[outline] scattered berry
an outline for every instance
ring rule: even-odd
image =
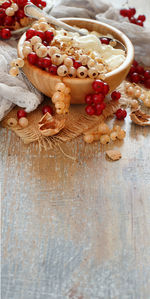
[[[17,111],[17,115],[18,119],[23,118],[21,117],[26,117],[27,116],[27,112],[26,114],[25,110],[21,109]]]
[[[42,110],[43,115],[47,113],[47,112],[51,114],[52,116],[53,114],[53,110],[51,106],[47,105],[43,107]]]
[[[87,114],[92,116],[93,115],[95,114],[95,110],[93,106],[92,105],[88,105],[85,109],[85,110]]]
[[[11,36],[11,34],[10,29],[4,28],[2,29],[1,30],[0,35],[2,39],[6,39],[5,40],[10,38]]]
[[[127,115],[127,114],[126,110],[124,110],[120,108],[120,109],[117,110],[116,113],[115,113],[118,120],[123,120]]]
[[[120,99],[121,95],[122,94],[118,91],[113,91],[111,94],[111,96],[112,100],[117,101]]]

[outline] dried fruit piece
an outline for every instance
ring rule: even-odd
[[[64,119],[58,119],[54,117],[49,113],[47,112],[41,119],[39,122],[39,129],[40,133],[44,136],[52,136],[57,134],[64,128],[66,120]]]

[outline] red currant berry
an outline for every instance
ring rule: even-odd
[[[88,94],[87,96],[86,94],[85,100],[86,104],[91,105],[93,103],[92,94]]]
[[[77,69],[81,66],[82,66],[82,63],[80,61],[76,61],[76,59],[73,63],[74,68]]]
[[[4,20],[4,25],[7,26],[11,26],[14,22],[14,18],[11,16],[6,16]]]
[[[106,103],[102,102],[104,103],[101,103],[101,107],[102,111],[106,108]]]
[[[32,52],[28,54],[27,58],[29,63],[33,65],[37,64],[38,60],[38,57],[36,53],[34,52]]]
[[[126,9],[121,9],[120,11],[120,15],[124,16],[122,17],[127,17],[128,15],[128,10]]]
[[[5,28],[4,27],[1,31],[1,38],[4,39],[9,39],[11,37],[11,33],[9,29]]]
[[[143,27],[143,22],[141,20],[137,20],[136,23],[136,25]]]
[[[39,68],[43,69],[41,68],[44,68],[44,58],[42,58],[38,57],[37,60],[36,64]]]
[[[138,83],[144,84],[145,81],[144,76],[140,75],[140,82]]]
[[[11,6],[11,2],[10,1],[6,1],[0,6],[5,9],[6,9]]]
[[[101,93],[97,94],[93,94],[92,96],[92,99],[94,104],[99,104],[103,102],[104,100],[104,95]]]
[[[17,111],[17,115],[18,119],[23,118],[21,117],[26,117],[27,115],[27,113],[22,109],[21,109]]]
[[[0,18],[3,18],[5,15],[5,9],[1,8],[0,9]]]
[[[95,115],[100,116],[101,115],[103,110],[102,111],[101,104],[97,104],[95,108],[96,108],[95,113]]]
[[[98,79],[94,81],[93,80],[92,87],[94,90],[95,91],[101,93],[103,93],[104,86],[104,82]]]
[[[135,17],[132,17],[129,19],[131,23],[136,24],[137,20]]]
[[[138,63],[135,59],[132,64],[135,68],[136,67],[138,66]]]
[[[120,99],[121,95],[122,94],[118,91],[113,91],[111,94],[111,96],[112,100],[117,101]]]
[[[47,68],[51,66],[52,64],[52,62],[50,58],[49,57],[45,57],[43,60],[43,64],[44,68]]]
[[[104,83],[103,90],[103,94],[106,95],[108,94],[109,90],[109,86],[105,81]]]
[[[40,3],[43,8],[46,7],[46,1],[43,1],[41,0]]]
[[[16,16],[20,19],[24,18],[25,16],[24,9],[20,9],[16,12]]]
[[[47,113],[47,112],[51,114],[52,116],[53,114],[53,110],[51,106],[47,105],[43,107],[42,110],[43,115]]]
[[[40,30],[38,30],[37,32],[36,30],[36,35],[40,37],[42,40],[43,42],[45,39],[45,32],[44,32]]]
[[[144,84],[146,88],[150,89],[150,79],[148,79],[144,81]]]
[[[144,78],[146,79],[150,79],[150,70],[146,70],[144,73]]]
[[[144,67],[140,66],[139,64],[136,68],[136,72],[139,74],[143,75],[144,73]]]
[[[108,45],[110,41],[110,39],[106,37],[101,37],[103,38],[100,38],[101,43],[104,44]]]
[[[133,17],[136,13],[136,9],[134,8],[130,8],[130,10],[132,14]]]
[[[136,72],[136,67],[133,65],[132,64],[129,72],[129,75],[134,74],[132,73]]]
[[[54,37],[54,35],[52,31],[48,30],[45,32],[45,39],[48,43],[52,41]]]
[[[17,3],[19,7],[24,7],[27,3],[29,1],[25,0],[17,0]]]
[[[138,18],[139,21],[140,19],[143,23],[146,19],[146,16],[144,15],[139,15]]]
[[[26,38],[27,40],[32,38],[32,37],[36,35],[36,30],[32,28],[30,29],[28,29],[26,33]]]
[[[131,76],[131,82],[133,82],[137,84],[139,83],[140,79],[140,78],[139,74],[135,72],[135,74],[134,72]]]
[[[127,15],[129,19],[132,17],[133,17],[132,9],[129,9]]]
[[[48,45],[47,41],[43,41],[42,44],[47,47]]]
[[[92,105],[88,105],[85,109],[86,113],[89,115],[94,115],[95,111],[94,107]]]
[[[51,65],[48,69],[49,73],[51,73],[53,75],[57,75],[57,66],[53,65]]]
[[[123,120],[127,115],[127,114],[126,110],[120,109],[119,108],[116,112],[116,116],[118,120]]]

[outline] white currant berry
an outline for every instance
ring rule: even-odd
[[[39,23],[35,22],[32,26],[33,29],[38,30],[39,30]]]
[[[84,134],[83,140],[87,143],[92,143],[94,140],[94,136],[90,134],[88,135],[89,134],[85,135]]]
[[[64,59],[64,65],[68,67],[66,68],[69,68],[73,66],[73,60],[70,58],[68,57]]]
[[[25,58],[29,55],[28,54],[32,52],[32,48],[30,47],[25,46],[25,48],[24,46],[22,52]]]
[[[140,98],[143,102],[145,100],[146,96],[144,93],[140,95]]]
[[[51,58],[53,64],[58,66],[62,64],[63,62],[63,56],[61,54],[57,53],[56,53],[52,55]]]
[[[40,47],[44,44],[40,43],[36,43],[34,46],[34,51],[36,52],[39,48],[40,50]]]
[[[49,48],[48,51],[49,56],[52,57],[54,54],[59,53],[60,53],[60,51],[58,47],[54,46],[53,46]]]
[[[39,25],[39,30],[43,31],[44,32],[48,30],[49,30],[50,26],[49,27],[48,23],[44,22],[40,22]]]
[[[16,127],[17,125],[17,120],[14,118],[9,118],[7,121],[7,125],[11,127]]]
[[[150,98],[146,98],[143,102],[146,107],[150,108]]]
[[[138,101],[136,100],[131,100],[131,107],[135,109],[137,109],[139,105]]]
[[[25,117],[21,117],[18,122],[20,126],[24,128],[28,126],[28,119]]]
[[[9,74],[15,77],[16,76],[19,74],[19,71],[18,67],[13,67],[9,70]]]
[[[126,132],[125,131],[121,129],[121,130],[117,132],[117,138],[120,140],[124,139],[126,135]]]
[[[107,124],[103,123],[101,123],[98,127],[98,132],[101,134],[109,134],[110,132],[110,130]]]
[[[82,66],[78,68],[77,71],[77,77],[82,78],[86,78],[88,74],[88,71],[86,67]]]
[[[36,53],[38,57],[43,58],[41,57],[46,57],[47,55],[47,47],[43,45],[39,48],[37,50],[36,48]]]
[[[95,66],[95,61],[92,59],[90,59],[87,64],[87,65],[89,69]]]
[[[60,92],[64,92],[66,87],[64,83],[57,83],[55,87],[55,90]]]
[[[67,75],[68,71],[67,67],[64,65],[62,65],[58,67],[57,72],[58,76],[59,76],[63,77]]]
[[[31,39],[31,45],[34,45],[38,43],[42,43],[42,41],[40,37],[38,36],[33,36]]]
[[[55,102],[62,101],[63,102],[65,97],[64,93],[57,91],[53,94],[52,98],[52,102],[55,104],[57,103]]]
[[[70,67],[68,70],[68,74],[70,78],[71,77],[75,78],[77,73],[77,71],[74,67]]]
[[[65,107],[64,101],[63,103],[62,101],[59,102],[60,101],[56,102],[55,107],[57,109],[64,109]]]
[[[101,135],[100,138],[100,143],[102,144],[106,144],[110,142],[110,138],[109,135],[105,134],[103,135]]]
[[[14,12],[18,11],[19,8],[17,4],[16,3],[12,3],[11,6],[12,9],[13,7]]]
[[[87,65],[88,62],[90,58],[88,57],[89,56],[84,54],[80,56],[80,60],[83,66],[86,65]]]
[[[31,42],[29,41],[25,41],[23,45],[23,47],[31,47],[32,48]]]
[[[134,94],[136,98],[139,98],[141,94],[141,90],[139,89],[135,89],[135,90]]]
[[[98,76],[98,72],[96,68],[95,67],[91,67],[88,71],[88,76],[93,79],[97,77]]]
[[[64,92],[65,95],[69,95],[71,92],[71,88],[66,86]]]
[[[114,131],[110,133],[110,138],[113,142],[114,141],[117,139],[117,133],[118,132]]]
[[[5,11],[5,14],[8,16],[13,16],[15,13],[14,9],[12,7],[8,7]]]

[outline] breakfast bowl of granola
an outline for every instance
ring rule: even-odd
[[[60,83],[64,83],[70,91],[72,104],[81,104],[85,102],[85,96],[88,94],[93,93],[92,84],[94,80],[103,80],[109,87],[109,92],[112,92],[125,78],[128,73],[134,57],[134,50],[131,42],[124,34],[112,26],[93,20],[77,18],[63,18],[62,21],[72,26],[80,28],[81,32],[86,35],[82,36],[78,33],[69,32],[63,29],[57,29],[48,24],[44,18],[42,18],[37,22],[35,22],[32,26],[20,39],[18,45],[18,57],[24,60],[23,71],[31,83],[40,91],[48,97],[52,97],[56,89],[56,84]],[[116,47],[116,39],[124,46],[122,48]]]

